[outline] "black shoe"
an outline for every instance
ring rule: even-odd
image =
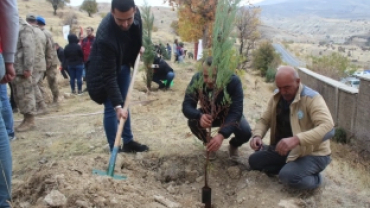
[[[72,90],[71,92],[72,94],[76,94],[76,90]]]
[[[121,152],[131,153],[129,152],[144,152],[149,150],[149,148],[145,145],[143,145],[135,141],[132,141],[128,143],[123,145],[123,150],[122,148]]]
[[[84,93],[80,90],[78,90],[78,95],[82,95]]]

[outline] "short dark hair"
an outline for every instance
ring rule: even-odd
[[[136,9],[134,8],[136,7],[135,4],[134,0],[112,0],[111,6],[112,12],[115,9],[119,10],[121,12],[126,12],[130,10],[132,8]]]
[[[207,66],[211,66],[212,64],[213,58],[214,57],[210,56],[206,58],[203,63],[207,64]]]

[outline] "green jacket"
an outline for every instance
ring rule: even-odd
[[[331,114],[323,98],[319,93],[301,84],[293,101],[290,105],[290,121],[293,135],[298,137],[300,141],[300,145],[291,150],[287,158],[287,162],[293,161],[300,157],[309,155],[318,156],[326,156],[331,154],[330,143],[330,138],[334,136],[334,125]],[[261,118],[257,123],[253,133],[253,137],[260,136],[262,139],[270,128],[270,144],[275,144],[276,112],[277,105],[280,99],[280,92],[277,90],[269,101],[268,106]]]

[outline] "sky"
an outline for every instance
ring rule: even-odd
[[[149,1],[149,5],[154,6],[168,6],[168,4],[163,4],[163,0],[147,0],[148,3]],[[78,6],[82,4],[83,0],[70,0],[72,6]],[[143,5],[144,0],[135,0],[135,3],[140,6]],[[254,3],[264,1],[262,0],[250,0],[251,3]],[[109,2],[112,0],[95,0],[98,2]],[[247,2],[247,0],[244,0],[244,2]]]

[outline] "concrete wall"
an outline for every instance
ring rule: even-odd
[[[302,83],[319,92],[324,98],[331,112],[335,125],[344,128],[348,137],[354,137],[362,143],[367,144],[366,149],[370,150],[370,79],[369,75],[360,77],[361,81],[359,89],[352,88],[340,82],[321,75],[304,68],[299,68],[298,70]]]
[[[365,75],[360,77],[361,81],[360,83],[359,92],[357,100],[357,117],[355,121],[355,134],[361,145],[366,149],[370,151],[370,75]]]

